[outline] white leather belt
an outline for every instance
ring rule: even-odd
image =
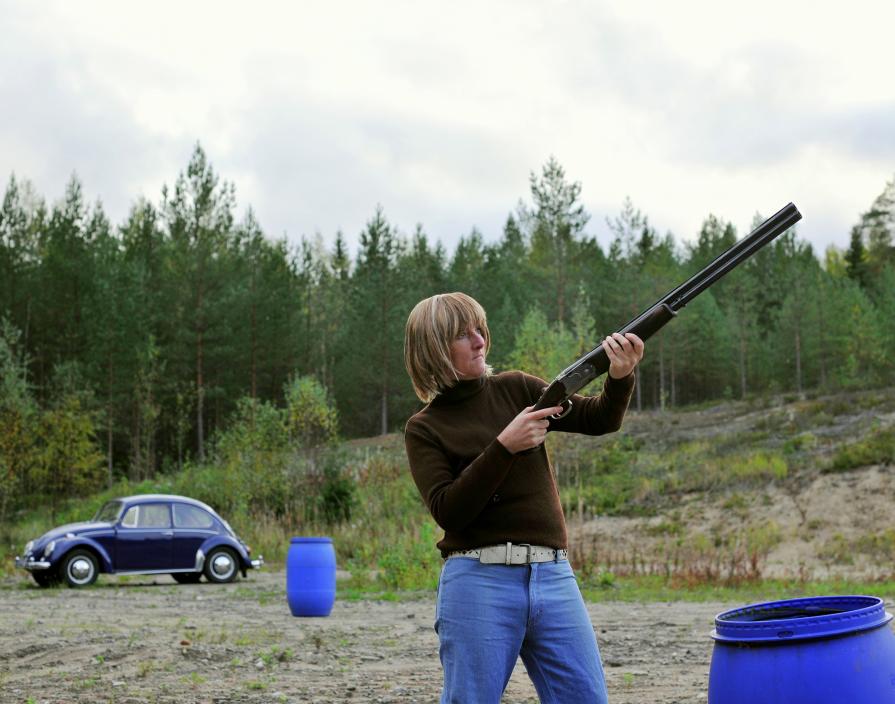
[[[484,564],[523,565],[523,564],[568,560],[568,550],[525,544],[515,544],[508,542],[504,544],[489,546],[477,549],[453,551],[447,554],[447,559],[456,558],[472,558],[477,559]]]

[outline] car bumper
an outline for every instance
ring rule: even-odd
[[[258,555],[260,556],[256,559],[251,559],[251,567],[254,569],[259,569],[264,565],[264,561],[263,556]]]
[[[39,570],[45,570],[51,568],[51,563],[43,560],[36,560],[32,558],[24,558],[17,556],[15,558],[15,567],[25,569],[30,571]]]

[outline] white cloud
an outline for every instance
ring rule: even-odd
[[[849,228],[895,172],[895,90],[891,84],[890,31],[895,22],[895,4],[864,0],[826,9],[814,3],[759,0],[740,5],[712,2],[492,2],[286,3],[176,2],[132,3],[95,2],[26,4],[0,1],[7,31],[0,52],[0,89],[8,107],[0,117],[0,173],[29,178],[51,199],[59,196],[71,171],[79,172],[89,198],[101,197],[114,223],[120,222],[138,195],[158,200],[162,183],[172,183],[200,140],[220,176],[235,183],[240,204],[253,207],[268,235],[296,238],[319,231],[329,241],[340,227],[351,242],[378,205],[406,233],[418,223],[449,247],[476,225],[492,240],[519,199],[528,197],[528,172],[537,171],[552,153],[583,186],[583,200],[593,215],[589,230],[605,240],[604,222],[629,195],[658,229],[689,239],[710,211],[746,230],[756,210],[768,215],[792,198],[806,215],[799,232],[820,250],[830,243],[846,246]]]

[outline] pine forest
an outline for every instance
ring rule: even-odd
[[[185,169],[155,203],[138,199],[124,222],[114,225],[73,175],[61,200],[50,205],[28,181],[12,175],[6,185],[0,216],[0,521],[35,493],[60,497],[91,492],[123,479],[138,482],[210,460],[242,431],[261,435],[267,427],[285,428],[289,443],[309,449],[334,436],[349,439],[399,432],[419,405],[403,366],[403,329],[409,310],[422,298],[439,292],[464,291],[484,305],[493,340],[489,361],[496,371],[518,368],[548,379],[709,261],[771,213],[760,213],[740,227],[708,213],[698,233],[660,233],[630,199],[620,205],[618,215],[596,223],[581,204],[581,188],[553,157],[530,177],[530,191],[508,213],[502,233],[470,230],[450,253],[420,225],[406,232],[376,206],[358,239],[357,252],[350,252],[342,232],[291,243],[266,236],[251,209],[238,209],[235,188],[218,174],[199,145]],[[810,227],[810,216],[689,305],[670,325],[648,342],[632,404],[634,410],[664,409],[762,394],[868,388],[895,383],[890,351],[895,344],[895,179],[867,198],[867,210],[843,236],[848,248],[816,252],[797,230]],[[601,248],[596,231],[611,243]]]

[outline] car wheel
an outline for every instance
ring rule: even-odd
[[[46,588],[58,585],[59,579],[58,573],[54,570],[50,569],[46,570],[34,571],[31,573],[34,580],[41,588]]]
[[[98,574],[98,562],[93,553],[87,550],[76,549],[65,556],[62,561],[61,572],[63,578],[69,587],[78,587],[87,586],[95,582]]]
[[[171,575],[175,581],[181,584],[194,584],[199,582],[202,575],[201,573],[172,573]]]
[[[215,548],[210,552],[205,561],[204,570],[205,577],[211,582],[220,583],[232,582],[236,577],[238,570],[238,559],[234,552],[227,548]]]

